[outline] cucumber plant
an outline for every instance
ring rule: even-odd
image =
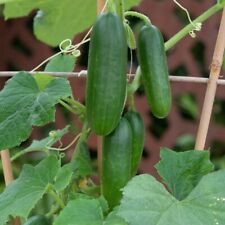
[[[172,47],[181,39],[190,33],[193,35],[193,24],[189,24],[181,31],[174,35],[168,42],[164,43],[160,30],[154,26],[146,16],[132,11],[125,11],[124,0],[108,0],[105,7],[106,12],[101,14],[94,23],[90,38],[85,37],[82,42],[74,46],[64,46],[66,42],[71,43],[67,39],[60,44],[60,52],[51,57],[45,68],[45,75],[36,73],[33,77],[29,72],[22,71],[6,82],[5,86],[0,93],[0,150],[13,149],[29,138],[34,126],[43,126],[55,120],[56,105],[59,104],[70,112],[78,116],[83,127],[76,132],[68,126],[61,130],[52,130],[44,140],[34,140],[29,147],[16,152],[10,160],[15,161],[21,156],[30,152],[42,152],[42,161],[35,165],[24,165],[20,174],[0,195],[0,225],[7,225],[11,219],[19,217],[21,224],[86,225],[166,225],[175,224],[179,225],[202,224],[207,225],[218,224],[225,225],[225,183],[225,170],[213,172],[214,168],[209,159],[209,151],[201,151],[191,150],[179,153],[162,147],[160,154],[161,159],[156,168],[163,181],[164,185],[150,175],[145,174],[136,176],[144,147],[145,123],[135,107],[134,94],[143,82],[150,109],[155,116],[161,118],[168,116],[171,108],[172,100],[165,52]],[[86,92],[86,101],[85,105],[74,99],[68,79],[49,76],[49,71],[73,71],[76,59],[80,53],[78,49],[81,45],[90,40]],[[25,14],[34,7],[42,10],[47,13],[51,22],[52,10],[46,10],[53,5],[53,1],[30,3],[24,0],[19,3],[13,0],[9,1],[3,0],[5,4],[5,15],[9,18],[15,16],[15,10],[20,6],[20,16]],[[102,170],[97,182],[93,178],[95,174],[88,149],[88,140],[92,132],[102,136],[102,158],[100,166]],[[137,48],[140,65],[133,80],[129,81],[126,76],[127,70],[127,47],[131,49]],[[138,35],[138,40],[136,45],[135,36],[127,20],[127,16],[135,16],[142,20],[145,24]],[[224,7],[225,1],[220,0],[192,23],[201,23]],[[75,137],[67,147],[62,147],[61,138],[69,132]],[[63,159],[65,151],[75,145],[75,149],[69,161],[65,163]],[[36,17],[36,29],[40,29],[40,19],[48,27],[48,20],[41,14]],[[74,8],[86,3],[78,1],[71,2],[71,8],[66,5],[69,16]],[[45,34],[46,42],[53,45],[59,41],[52,36],[47,38]],[[136,0],[126,0],[127,5],[136,4]],[[62,26],[60,18],[57,22],[61,32]],[[61,33],[57,38],[61,38],[67,35]],[[126,104],[128,108],[128,113],[124,109]],[[60,6],[56,5],[55,10]]]

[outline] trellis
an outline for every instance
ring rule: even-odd
[[[171,82],[177,82],[202,83],[207,84],[207,87],[199,125],[196,138],[195,149],[198,150],[204,150],[211,117],[212,113],[213,105],[217,88],[217,85],[225,85],[225,80],[219,79],[223,60],[225,45],[225,7],[223,11],[220,25],[211,65],[210,68],[210,74],[209,78],[173,76],[172,75],[169,77]],[[3,167],[3,171],[6,185],[10,184],[13,180],[13,176],[9,150],[4,150],[0,152]],[[54,76],[60,76],[64,77],[73,78],[86,77],[88,71],[82,71],[78,73],[52,72],[47,73]],[[101,139],[102,138],[98,137],[98,155],[99,175],[101,172],[101,167],[100,169],[101,161]],[[105,4],[105,0],[97,0],[97,14],[100,14]],[[0,72],[0,77],[9,77],[13,76],[18,72],[5,71]],[[14,223],[16,225],[20,224],[19,220],[15,220]],[[33,72],[30,73],[33,74]],[[134,74],[131,75],[134,76]]]

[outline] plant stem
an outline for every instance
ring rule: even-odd
[[[61,100],[59,100],[59,103],[69,111],[73,113],[77,114],[77,111],[73,109],[73,108],[66,103]]]
[[[61,99],[59,103],[65,107],[66,109],[75,114],[79,116],[80,120],[83,122],[85,121],[86,113],[86,107],[84,105],[77,101],[71,98],[66,98],[62,101]]]
[[[129,110],[135,111],[135,107],[134,94],[131,94],[129,97]]]
[[[90,134],[90,130],[91,131],[88,125],[88,122],[86,121],[84,121],[82,129],[81,134],[77,143],[76,147],[82,143],[82,142],[86,142]],[[71,158],[71,162],[73,160],[75,156],[74,152]]]
[[[135,110],[134,99],[134,94],[137,90],[139,87],[141,83],[141,71],[139,66],[136,72],[136,74],[134,78],[134,79],[130,85],[128,85],[127,93],[129,100],[130,109],[133,110]]]
[[[77,101],[71,98],[65,98],[64,101],[65,101],[70,104],[71,104],[72,108],[78,109],[80,111],[85,111],[86,110],[84,105]]]
[[[188,35],[190,31],[192,31],[194,27],[193,26],[192,24],[189,24],[186,26],[181,30],[165,43],[165,49],[166,51],[173,47],[173,46],[187,35]],[[217,3],[206,11],[201,15],[194,20],[193,23],[195,24],[200,22],[201,23],[205,21],[213,15],[219,11],[224,7],[225,3],[221,4]]]
[[[48,190],[49,194],[51,194],[53,198],[54,198],[56,202],[62,209],[65,208],[64,202],[62,200],[55,192],[53,189],[52,185],[49,186],[49,192]]]
[[[123,22],[124,18],[124,0],[114,0],[114,2],[118,16],[120,17]]]
[[[140,13],[133,11],[127,11],[124,13],[124,17],[130,16],[139,18],[141,20],[147,25],[150,25],[151,24],[151,20],[146,16]]]
[[[50,211],[45,215],[48,219],[52,217],[59,209],[59,208],[58,204],[57,206],[53,205]]]
[[[17,153],[13,156],[11,158],[11,162],[15,160],[23,155],[27,153],[36,152],[42,152],[46,153],[46,150],[42,149],[44,150],[35,150],[31,149],[33,150],[27,149],[29,150],[25,149]]]
[[[132,82],[128,87],[128,95],[132,94],[137,91],[137,90],[139,87],[141,83],[141,71],[139,66],[136,72],[135,76]]]

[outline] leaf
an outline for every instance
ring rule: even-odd
[[[169,194],[163,186],[150,175],[141,175],[133,178],[124,189],[123,193],[124,195],[118,210],[118,215],[125,219],[130,225],[174,225],[209,225],[216,224],[225,225],[225,216],[224,212],[225,208],[225,178],[224,180],[225,170],[220,171],[214,172],[203,177],[199,183],[186,199],[179,201]]]
[[[195,96],[189,93],[185,93],[187,94],[183,94],[179,96],[178,96],[177,100],[177,104],[179,108],[179,109],[184,116],[189,119],[195,120],[199,114],[198,109],[198,104],[196,99]]]
[[[99,199],[94,199],[86,198],[81,196],[81,197],[75,200],[71,200],[59,215],[56,219],[53,225],[62,225],[66,224],[71,225],[128,225],[123,219],[118,216],[114,214],[110,214],[106,219],[104,222],[102,207]]]
[[[61,130],[57,130],[53,131],[55,136],[50,136],[41,140],[33,140],[31,144],[31,145],[24,149],[21,149],[11,157],[11,161],[13,161],[17,158],[25,154],[26,153],[37,151],[45,151],[47,146],[51,147],[54,144],[64,136],[69,130],[69,126],[67,126]]]
[[[210,155],[209,151],[200,151],[194,150],[183,152],[178,153],[166,148],[162,148],[160,152],[161,160],[155,167],[162,178],[164,182],[171,191],[174,196],[179,200],[181,200],[188,196],[188,195],[199,182],[203,176],[213,171],[214,167],[210,160],[209,161]]]
[[[22,217],[26,219],[33,208],[46,192],[48,185],[54,182],[54,178],[60,166],[59,162],[56,157],[50,156],[42,161],[36,166],[34,167],[30,165],[25,165],[18,179],[17,179],[10,184],[0,196],[0,210],[1,214],[0,219],[0,225],[5,225],[8,220],[10,216],[16,217],[17,216]]]
[[[126,23],[124,24],[126,33],[128,47],[131,49],[136,49],[136,42],[134,34],[130,26]]]
[[[38,73],[32,76],[34,77],[34,78],[37,83],[37,84],[39,88],[39,90],[43,91],[50,82],[56,78],[54,77],[46,74],[42,74]]]
[[[66,134],[69,132],[69,126],[66,126],[66,127],[60,130],[57,130],[53,131],[55,134],[55,136],[53,137],[50,136],[41,140],[33,140],[33,141],[30,146],[23,150],[29,151],[42,150],[46,148],[46,146],[51,146],[57,142],[59,140]]]
[[[93,171],[91,164],[91,160],[90,155],[87,146],[88,145],[84,142],[78,142],[78,143],[75,150],[73,158],[71,162],[73,169],[74,172],[76,177],[86,177],[92,175]]]
[[[44,90],[40,90],[36,81],[29,73],[24,72],[20,72],[9,80],[6,84],[4,88],[0,93],[0,150],[14,147],[22,142],[28,138],[32,130],[32,126],[41,126],[49,122],[54,121],[55,113],[55,106],[60,98],[67,97],[71,95],[71,89],[69,83],[66,79],[62,78],[56,78],[50,82],[48,84]]]
[[[176,151],[187,151],[189,149],[193,149],[195,144],[195,136],[192,134],[182,134],[182,135],[176,138],[175,147],[174,147]]]
[[[27,0],[20,0],[20,2],[12,2],[5,5],[4,15],[6,19],[19,17],[22,16],[26,16],[35,9],[40,9],[36,15],[34,19],[34,32],[37,38],[42,41],[52,46],[56,46],[60,44],[63,40],[67,39],[71,39],[78,33],[83,31],[92,25],[96,17],[96,4],[97,4],[95,0],[58,0],[56,5],[55,0],[37,0],[33,1]]]
[[[72,169],[71,171],[71,165],[69,164],[67,164],[62,167],[61,167],[56,176],[56,180],[54,186],[56,191],[60,192],[61,191],[65,189],[70,183],[72,179],[73,173]]]
[[[93,199],[98,200],[99,203],[101,207],[103,213],[107,213],[109,209],[108,204],[108,203],[104,197],[105,196],[100,195],[100,197],[97,196],[99,196],[99,192],[98,195],[93,196],[86,193],[80,192],[82,193],[78,192],[72,192],[74,193],[70,193],[69,198],[69,200],[85,199],[90,199],[88,200]]]
[[[217,0],[217,4],[220,4],[222,7],[225,3],[225,0]]]
[[[110,213],[106,219],[106,221],[102,224],[105,225],[128,225],[128,223],[122,218],[117,215],[113,212],[111,213]]]
[[[6,19],[15,18],[19,17],[26,16],[34,10],[39,9],[39,10],[34,19],[34,32],[37,38],[42,41],[52,46],[56,46],[60,44],[63,40],[67,39],[71,39],[77,34],[83,31],[89,27],[93,24],[96,18],[97,0],[58,0],[56,5],[55,0],[37,0],[33,1],[29,0],[1,0],[0,3],[6,3],[4,10],[4,15]],[[125,8],[128,9],[132,6],[139,4],[140,0],[125,0]]]
[[[60,169],[56,179],[55,188],[57,191],[61,191],[68,186],[72,178],[83,178],[92,175],[93,171],[91,165],[91,160],[87,145],[85,142],[78,142],[78,143],[75,150],[72,161],[64,166]]]
[[[99,201],[94,199],[86,199],[83,198],[79,199],[70,201],[64,209],[59,215],[56,219],[53,225],[62,225],[66,224],[71,225],[102,225],[103,215]]]
[[[45,68],[45,71],[48,72],[72,72],[74,70],[76,59],[74,56],[70,55],[69,55],[62,54],[55,57],[51,60],[48,63]]]

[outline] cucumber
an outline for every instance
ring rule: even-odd
[[[25,225],[49,225],[49,223],[46,217],[42,215],[35,215],[37,216],[33,216],[28,219],[24,224]]]
[[[131,127],[132,133],[132,149],[131,168],[131,176],[132,176],[136,175],[142,155],[144,144],[144,139],[145,131],[143,119],[139,113],[132,110],[127,113],[126,113],[125,117],[128,121]]]
[[[112,13],[109,13],[100,15],[94,26],[91,37],[89,53],[88,70],[86,94],[87,118],[91,128],[97,135],[106,135],[112,132],[119,122],[124,106],[126,91],[126,76],[127,54],[126,36],[123,24],[119,17]]]
[[[132,133],[131,128],[126,118],[122,118],[119,123],[116,129],[111,133],[103,138],[102,157],[102,169],[101,186],[101,190],[103,195],[108,202],[110,209],[118,205],[122,196],[121,188],[124,187],[131,177],[131,165],[132,143]]]
[[[159,29],[153,25],[145,25],[141,30],[139,34],[138,41],[138,56],[142,74],[143,81],[148,102],[149,105],[154,116],[158,118],[162,118],[166,117],[169,113],[171,108],[171,91],[170,87],[168,70],[165,51],[163,38],[161,33]]]

